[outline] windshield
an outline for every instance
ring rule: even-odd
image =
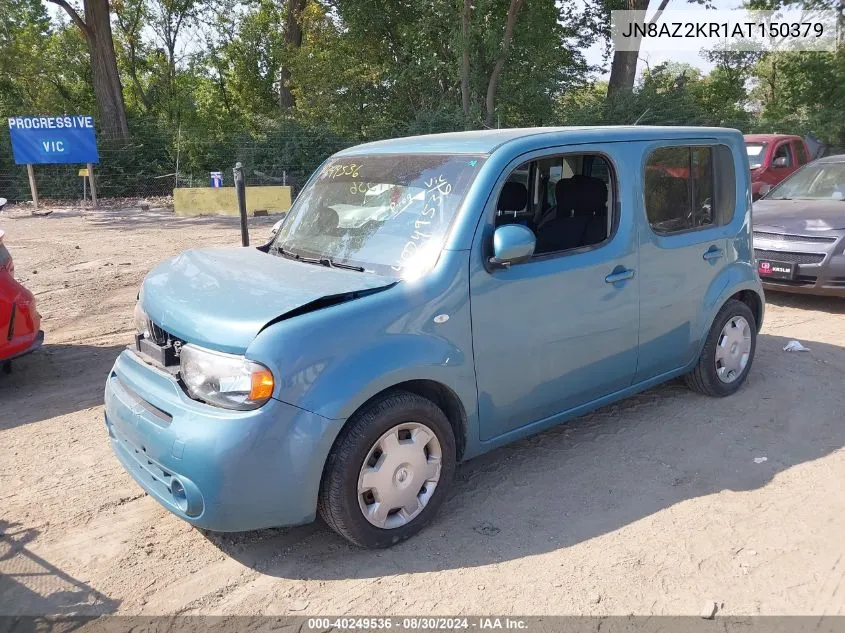
[[[328,263],[360,267],[369,272],[405,278],[418,276],[432,267],[436,262],[457,209],[484,160],[483,156],[461,155],[373,155],[342,157],[329,160],[302,191],[284,221],[271,247],[274,254],[303,258],[313,258]]]
[[[765,199],[835,199],[842,200],[845,196],[845,162],[839,163],[815,163],[807,165],[785,180],[766,195]]]
[[[762,164],[765,153],[766,143],[746,143],[746,149],[751,169],[759,168]]]

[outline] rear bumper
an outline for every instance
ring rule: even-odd
[[[6,356],[0,354],[0,361],[7,362],[21,357],[33,352],[41,347],[44,341],[44,331],[38,330],[28,346],[23,349]]]
[[[237,531],[302,524],[314,520],[320,480],[326,457],[342,424],[342,420],[331,420],[275,400],[254,411],[230,411],[194,401],[187,397],[172,376],[143,362],[134,352],[127,350],[120,355],[108,377],[105,392],[105,420],[114,454],[141,487],[172,513],[199,527],[217,531]]]

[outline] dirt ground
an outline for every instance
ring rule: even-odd
[[[0,215],[19,278],[37,295],[47,340],[42,350],[16,363],[12,375],[0,375],[0,614],[425,614],[699,614],[705,601],[716,601],[722,614],[845,614],[845,389],[845,300],[803,298],[770,294],[766,321],[747,385],[734,397],[717,400],[691,394],[679,383],[666,385],[460,466],[455,487],[434,523],[413,540],[379,553],[354,549],[321,524],[232,535],[205,533],[172,516],[142,492],[112,456],[103,422],[103,385],[110,365],[132,336],[132,308],[141,279],[154,263],[187,247],[240,243],[235,218],[176,218],[168,212],[58,210],[46,218],[15,210]],[[265,237],[274,218],[251,219],[253,236]],[[797,338],[812,351],[785,354],[783,345]]]

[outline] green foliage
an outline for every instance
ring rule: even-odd
[[[301,182],[328,154],[350,144],[384,137],[481,127],[486,117],[486,92],[503,43],[510,0],[472,1],[466,40],[462,28],[464,0],[308,0],[298,20],[303,40],[286,38],[292,0],[111,0],[116,55],[132,134],[129,142],[114,143],[101,137],[100,189],[103,195],[167,193],[177,180],[182,184],[206,181],[209,171],[223,171],[228,181],[234,161],[243,161],[251,182]],[[607,83],[596,82],[582,51],[607,41],[610,8],[621,8],[623,0],[588,0],[578,3],[532,0],[521,6],[496,92],[492,122],[501,126],[628,124],[721,125],[748,131],[813,132],[828,144],[845,147],[845,52],[780,55],[716,50],[706,55],[715,68],[706,74],[692,67],[671,63],[648,68],[633,90],[607,98]],[[0,116],[23,114],[95,113],[89,54],[80,30],[61,12],[50,17],[42,0],[0,0]],[[14,199],[29,196],[24,169],[12,166],[7,134],[0,138],[0,193]],[[38,169],[45,196],[74,195],[79,183],[71,168]],[[469,54],[469,113],[462,111],[461,76],[464,51]],[[290,86],[296,104],[289,109],[281,96],[282,81]],[[772,7],[782,0],[754,0]]]
[[[845,49],[833,53],[821,52],[809,52],[796,55],[770,55],[760,61],[755,69],[755,83],[751,93],[759,108],[759,117],[753,126],[757,131],[779,131],[801,133],[811,132],[832,146],[845,148]]]

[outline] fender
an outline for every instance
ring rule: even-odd
[[[346,419],[373,395],[396,384],[411,380],[434,380],[456,392],[469,416],[475,413],[477,396],[475,380],[468,287],[468,253],[464,251],[444,251],[429,283],[423,285],[401,282],[383,291],[272,323],[259,334],[247,350],[247,357],[267,365],[277,379],[274,398],[329,419]]]
[[[759,297],[761,304],[760,321],[757,325],[758,333],[762,325],[765,308],[765,297],[761,294],[756,271],[751,264],[739,262],[733,262],[720,272],[710,285],[704,297],[699,319],[696,324],[696,331],[699,342],[699,349],[693,362],[696,363],[705,343],[708,332],[719,311],[730,297],[742,291],[752,291]]]
[[[352,354],[337,358],[325,366],[319,377],[301,395],[296,405],[325,417],[335,419],[347,419],[368,400],[376,394],[400,383],[412,380],[430,380],[440,383],[455,392],[467,411],[475,411],[476,388],[473,368],[463,351],[439,337],[412,335],[397,335],[375,345],[361,348]]]

